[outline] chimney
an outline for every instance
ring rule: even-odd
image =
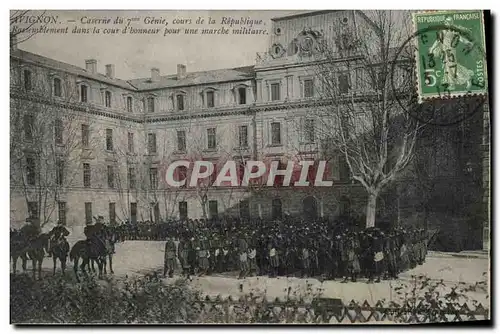
[[[179,64],[177,66],[177,80],[182,79],[186,77],[186,66],[187,65]]]
[[[86,70],[91,73],[97,73],[97,60],[95,59],[87,59],[89,60],[85,60]]]
[[[17,39],[17,35],[10,35],[10,50],[14,51],[17,50],[17,43],[18,45]]]
[[[112,79],[114,79],[115,73],[115,68],[114,64],[107,64],[106,66],[105,64],[106,72],[106,76]]]
[[[152,68],[151,71],[151,81],[154,82],[158,82],[160,78],[160,70],[157,68]]]

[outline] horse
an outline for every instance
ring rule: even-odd
[[[92,237],[85,240],[80,240],[71,248],[70,255],[70,260],[74,262],[74,270],[77,281],[80,282],[78,275],[78,269],[79,259],[82,258],[82,263],[80,267],[83,272],[86,273],[85,268],[89,266],[91,260],[97,262],[99,270],[99,278],[102,278],[103,270],[103,264],[105,264],[105,257],[107,253],[105,244],[97,237]]]
[[[56,274],[57,260],[58,259],[60,260],[62,273],[64,275],[66,267],[66,263],[70,247],[68,242],[64,237],[53,243],[50,248],[50,252],[52,256],[53,262],[53,272],[54,276]]]
[[[20,232],[16,230],[10,232],[10,252],[13,263],[13,270],[14,276],[17,272],[17,261],[19,257],[22,259],[22,264],[23,272],[25,272],[27,267],[27,261],[26,242],[23,238]]]
[[[41,280],[41,268],[46,251],[48,254],[49,250],[48,249],[50,236],[46,233],[42,233],[28,242],[26,246],[26,250],[29,257],[32,260],[33,278],[36,279],[36,272],[38,268],[38,275]]]

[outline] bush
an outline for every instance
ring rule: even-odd
[[[99,281],[92,276],[80,283],[69,282],[63,277],[48,277],[41,281],[35,281],[27,276],[11,276],[11,323],[163,323],[177,323],[196,322],[198,315],[194,301],[199,299],[199,294],[191,290],[184,280],[179,280],[172,284],[164,284],[158,276],[154,274],[138,278],[127,278],[122,281],[111,280]]]

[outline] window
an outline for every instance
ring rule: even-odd
[[[130,132],[128,132],[128,152],[130,153],[134,153],[134,133]]]
[[[135,189],[136,187],[136,181],[135,168],[131,167],[128,170],[128,179],[129,189]]]
[[[87,86],[82,84],[80,87],[80,102],[82,102],[86,103],[88,100],[88,88]]]
[[[338,165],[339,171],[339,177],[340,181],[349,181],[350,177],[350,173],[349,166],[347,163],[345,156],[341,156],[343,155],[339,156],[339,167]]]
[[[110,188],[114,188],[114,167],[112,166],[107,166],[107,177],[108,187]]]
[[[238,101],[240,105],[245,104],[246,104],[246,88],[242,87],[240,88],[238,88],[238,93],[239,101]]]
[[[55,143],[58,144],[63,144],[63,121],[60,119],[56,119],[55,122],[54,126],[55,136]]]
[[[215,103],[214,102],[214,92],[212,91],[207,91],[206,94],[206,104],[207,108],[213,108]]]
[[[273,220],[282,218],[282,203],[280,199],[278,197],[277,199],[273,199],[272,204],[272,218]]]
[[[315,124],[314,119],[306,119],[304,128],[305,138],[304,138],[306,143],[314,143],[315,141]]]
[[[248,126],[244,125],[243,126],[239,126],[239,146],[240,148],[244,148],[248,147]]]
[[[338,76],[339,86],[339,92],[340,94],[344,94],[348,93],[349,89],[349,79],[347,74],[342,74]]]
[[[178,169],[178,177],[176,181],[179,181],[186,180],[186,181],[181,187],[181,188],[185,188],[187,187],[187,167],[185,166],[179,166]]]
[[[218,202],[215,200],[210,200],[208,204],[209,204],[209,212],[210,218],[217,218],[218,216]]]
[[[157,189],[158,187],[158,169],[156,168],[150,168],[149,174],[150,180],[150,188],[153,189]]]
[[[157,152],[156,139],[156,134],[152,133],[149,133],[148,136],[148,153],[150,154],[154,154]]]
[[[177,110],[180,111],[184,110],[184,95],[180,94],[178,94],[177,96],[176,94]]]
[[[89,146],[89,126],[85,124],[82,124],[81,130],[82,132],[82,146],[86,148]]]
[[[90,202],[86,202],[85,205],[85,220],[86,224],[92,224],[92,217],[93,219],[92,210],[92,203]]]
[[[111,96],[112,96],[110,91],[105,91],[105,106],[109,108],[110,106],[111,108]]]
[[[28,91],[32,90],[32,74],[30,70],[25,69],[23,72],[24,78],[24,87],[26,91]]]
[[[56,183],[58,186],[62,186],[64,182],[64,162],[62,158],[57,158],[56,161]]]
[[[177,150],[181,152],[187,151],[186,150],[186,135],[184,130],[181,130],[177,131]]]
[[[216,129],[214,128],[211,128],[207,129],[207,137],[208,149],[215,149],[216,147]]]
[[[130,218],[132,223],[136,223],[137,221],[137,203],[135,202],[131,202],[130,205]]]
[[[36,162],[34,157],[32,156],[27,156],[26,159],[26,181],[29,186],[34,186],[36,182]]]
[[[90,164],[86,163],[83,163],[83,179],[84,187],[89,188],[91,185],[91,173]]]
[[[157,202],[154,202],[150,203],[150,221],[157,223],[159,223],[160,217],[159,203]],[[151,213],[151,209],[152,207],[152,211]]]
[[[28,212],[29,218],[36,219],[40,218],[39,217],[38,202],[28,202]]]
[[[126,108],[128,112],[133,112],[133,101],[131,96],[127,96],[126,99]]]
[[[309,98],[314,96],[314,91],[313,80],[311,79],[307,79],[303,81],[304,89],[304,96],[305,98]]]
[[[109,222],[112,226],[113,225],[116,223],[116,206],[114,202],[110,202],[109,205]]]
[[[61,224],[66,225],[66,202],[60,201],[58,203],[58,219]]]
[[[150,113],[154,113],[155,111],[155,98],[153,97],[148,97],[147,100],[147,111]]]
[[[218,171],[217,170],[217,165],[215,162],[213,165],[213,172],[210,176],[210,185],[213,185],[215,183],[217,176]]]
[[[187,220],[188,218],[188,209],[187,202],[185,201],[180,201],[178,205],[179,212],[179,216],[180,220]]]
[[[281,145],[281,127],[279,122],[274,122],[272,123],[271,124],[271,144],[274,145]]]
[[[111,151],[113,151],[113,130],[111,129],[106,129],[106,150]]]
[[[271,85],[271,101],[275,101],[280,100],[280,84],[278,83],[274,83],[272,84]]]
[[[62,95],[61,83],[61,79],[57,78],[54,78],[53,81],[53,95],[57,97],[61,97]]]
[[[244,199],[246,200],[241,200],[239,203],[239,210],[240,218],[245,219],[249,219],[250,217],[250,215],[249,200]]]
[[[24,128],[25,140],[30,141],[34,140],[33,139],[34,121],[34,116],[30,114],[26,114],[25,116],[24,114]]]

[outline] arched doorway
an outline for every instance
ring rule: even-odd
[[[317,219],[318,213],[317,207],[317,203],[316,199],[312,196],[308,196],[303,199],[303,210],[304,218],[309,220],[313,220]]]

